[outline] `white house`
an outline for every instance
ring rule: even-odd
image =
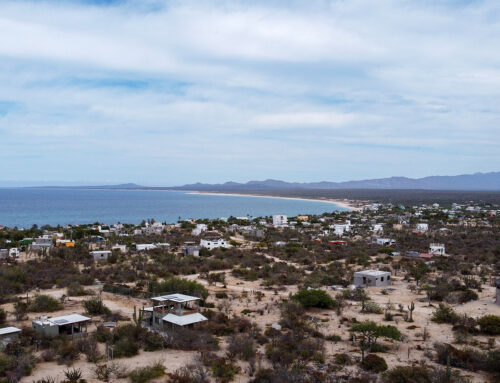
[[[372,225],[372,231],[376,233],[384,231],[383,230],[383,224],[377,223]]]
[[[8,344],[18,339],[21,331],[19,328],[13,327],[6,327],[0,329],[0,347],[4,347]]]
[[[146,251],[155,249],[158,247],[154,244],[153,243],[149,244],[136,244],[136,250],[139,251]]]
[[[227,246],[226,240],[223,238],[208,238],[204,239],[201,239],[200,243],[200,247],[210,250],[217,248],[226,248]]]
[[[12,257],[17,257],[15,258],[19,257],[20,253],[20,250],[17,248],[10,248],[9,251],[9,256]]]
[[[377,245],[388,246],[395,244],[397,242],[393,239],[387,238],[376,238],[376,243]]]
[[[363,270],[365,271],[355,272],[354,275],[354,279],[353,284],[356,286],[386,286],[391,285],[391,274],[390,272],[375,270]]]
[[[428,231],[429,228],[428,223],[417,223],[416,228],[416,230],[420,232],[424,232]]]
[[[432,254],[437,255],[445,255],[445,245],[440,243],[431,243],[429,248],[430,250],[428,251]]]
[[[286,215],[273,215],[273,226],[276,227],[286,227],[288,224],[288,219]]]
[[[87,332],[88,324],[91,320],[91,318],[76,314],[71,314],[62,316],[50,318],[42,317],[32,321],[32,326],[34,330],[47,336],[57,336],[62,335],[75,336],[79,336]]]
[[[338,236],[344,236],[342,235],[346,232],[349,232],[351,228],[351,223],[349,220],[345,222],[347,223],[341,224],[336,224],[330,225],[330,228],[334,229],[334,234]]]
[[[96,262],[97,261],[104,261],[108,259],[108,258],[112,253],[112,251],[108,250],[98,250],[96,251],[91,251],[90,254]]]
[[[118,251],[122,253],[127,253],[127,247],[128,246],[124,245],[117,244],[111,247],[112,251]]]
[[[208,226],[205,224],[197,224],[195,228],[192,231],[192,235],[198,236],[202,233],[208,230]]]

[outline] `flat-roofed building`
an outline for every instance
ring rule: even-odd
[[[88,324],[91,320],[91,318],[78,314],[70,314],[62,316],[49,318],[45,317],[42,317],[32,321],[32,326],[35,331],[46,335],[47,336],[57,336],[61,335],[76,336],[80,336],[85,333],[87,333]]]
[[[391,273],[386,271],[372,270],[363,270],[365,271],[355,272],[354,275],[354,279],[353,284],[356,286],[387,286],[391,285]]]

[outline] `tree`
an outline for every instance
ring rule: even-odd
[[[332,298],[325,291],[321,290],[312,289],[306,290],[305,289],[298,292],[291,297],[292,299],[297,301],[305,307],[330,308],[337,306],[337,302]]]
[[[362,322],[353,324],[350,330],[352,333],[359,334],[359,345],[362,355],[362,362],[364,362],[365,351],[371,351],[372,347],[376,344],[378,338],[383,338],[388,339],[397,340],[401,339],[401,333],[396,327],[388,325],[388,326],[380,325],[382,326],[377,325],[375,322],[369,321]]]
[[[409,269],[409,275],[415,279],[417,286],[419,285],[420,280],[422,280],[430,271],[429,267],[424,263],[418,261],[417,265],[413,266]]]

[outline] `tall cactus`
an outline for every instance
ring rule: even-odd
[[[409,313],[410,313],[408,322],[413,322],[413,319],[412,314],[415,308],[415,305],[413,301],[412,301],[408,307]]]

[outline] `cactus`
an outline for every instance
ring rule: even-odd
[[[415,308],[415,305],[413,301],[412,301],[408,307],[409,313],[409,317],[408,321],[411,322],[413,322],[413,319],[412,314]]]

